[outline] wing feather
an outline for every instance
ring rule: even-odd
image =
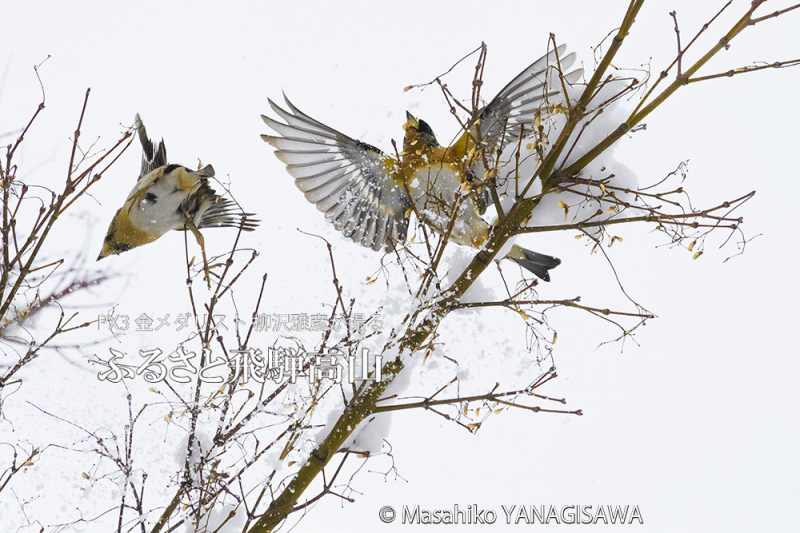
[[[167,164],[166,150],[163,138],[159,143],[157,148],[154,148],[153,142],[148,136],[144,125],[138,112],[135,117],[135,126],[137,130],[137,134],[143,149],[142,159],[140,173],[137,181],[157,168]]]
[[[508,83],[478,114],[477,134],[473,132],[481,142],[486,159],[491,165],[496,154],[507,146],[514,144],[518,141],[520,128],[525,127],[525,131],[532,132],[534,120],[539,112],[545,118],[554,110],[549,105],[563,102],[563,88],[561,84],[562,76],[567,86],[576,83],[581,77],[583,73],[582,69],[567,71],[575,62],[577,56],[573,53],[565,55],[566,46],[562,45],[533,62]],[[478,191],[479,210],[482,214],[491,200],[490,192],[487,186]],[[478,158],[470,170],[473,176],[484,176],[483,158]]]
[[[509,82],[479,114],[479,132],[480,138],[485,147],[487,154],[495,153],[499,144],[501,148],[509,141],[518,137],[520,125],[532,125],[537,112],[547,105],[560,102],[563,98],[560,73],[563,73],[564,81],[569,85],[576,83],[582,75],[582,69],[567,71],[575,64],[576,56],[573,52],[565,55],[566,45],[561,45],[535,61]]]
[[[269,100],[270,108],[284,122],[262,115],[262,120],[278,135],[261,135],[262,139],[274,147],[276,156],[285,164],[297,187],[325,216],[330,223],[347,237],[364,246],[377,250],[384,248],[390,249],[405,240],[408,226],[406,213],[412,204],[405,191],[396,185],[386,165],[388,157],[377,148],[357,140],[329,127],[301,111],[284,94],[285,108]]]

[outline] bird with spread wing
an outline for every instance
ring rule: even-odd
[[[286,166],[296,185],[339,231],[357,243],[376,250],[391,249],[405,241],[411,214],[438,233],[461,245],[480,248],[488,238],[491,227],[481,216],[486,208],[490,191],[484,176],[507,143],[518,141],[521,127],[532,132],[534,120],[559,108],[550,101],[563,93],[564,84],[574,84],[582,75],[580,68],[563,74],[575,61],[575,54],[564,55],[565,49],[563,45],[530,64],[510,82],[467,124],[459,138],[449,146],[440,146],[429,124],[407,112],[402,153],[397,157],[390,156],[373,146],[347,136],[302,112],[285,97],[285,108],[269,100],[271,108],[284,122],[262,115],[262,120],[278,135],[261,135],[262,139],[276,148],[275,154]],[[545,281],[550,281],[549,270],[561,263],[559,259],[514,245],[506,256]]]
[[[109,226],[98,260],[114,254],[119,254],[156,240],[170,230],[191,231],[199,244],[206,264],[205,246],[201,228],[240,228],[244,231],[252,231],[258,224],[251,213],[245,213],[231,200],[218,195],[208,182],[215,174],[213,166],[207,165],[197,171],[178,164],[168,164],[165,145],[162,139],[156,148],[148,135],[138,113],[134,122],[143,151],[140,173],[136,183],[121,208],[117,210]]]

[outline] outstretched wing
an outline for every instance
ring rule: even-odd
[[[262,115],[262,120],[279,135],[261,135],[262,139],[276,148],[275,155],[286,164],[287,171],[295,178],[295,183],[309,201],[316,205],[333,225],[347,237],[364,246],[377,250],[383,247],[390,249],[405,241],[408,224],[408,211],[412,204],[405,190],[393,180],[390,170],[393,160],[375,147],[351,138],[327,126],[303,113],[284,96],[288,111],[269,99],[270,107],[286,124]]]
[[[562,45],[538,59],[520,73],[499,92],[490,103],[483,108],[479,115],[479,138],[483,144],[487,155],[493,155],[499,147],[504,148],[508,142],[518,139],[521,125],[525,127],[528,132],[532,131],[535,117],[538,112],[545,116],[554,111],[547,106],[563,101],[563,90],[561,80],[562,72],[565,83],[572,84],[578,81],[582,75],[582,68],[567,72],[575,61],[575,53],[564,55],[567,45]]]
[[[148,136],[144,125],[138,112],[135,118],[135,124],[138,136],[143,149],[141,168],[139,178],[140,179],[155,169],[159,167],[167,164],[166,151],[163,139],[159,142],[157,149],[155,149],[152,141]]]

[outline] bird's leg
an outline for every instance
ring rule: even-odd
[[[193,234],[200,248],[203,262],[204,278],[210,291],[211,288],[211,284],[208,260],[206,255],[204,238],[202,234],[194,223],[191,217],[186,216],[186,226]]]

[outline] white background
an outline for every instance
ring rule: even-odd
[[[615,333],[597,321],[564,310],[555,315],[559,333],[556,356],[560,378],[547,389],[585,411],[583,417],[510,412],[491,418],[475,436],[433,415],[411,411],[395,415],[389,437],[401,479],[363,472],[354,485],[361,493],[352,505],[330,498],[315,506],[296,531],[424,531],[425,526],[386,526],[376,518],[381,504],[449,507],[474,503],[499,510],[499,504],[638,504],[645,519],[644,531],[792,531],[800,480],[796,331],[797,267],[796,204],[799,192],[797,163],[800,71],[784,69],[690,86],[647,120],[647,130],[620,144],[616,155],[644,181],[652,181],[689,158],[688,185],[698,206],[759,190],[744,212],[748,235],[761,234],[741,257],[721,263],[736,250],[711,248],[696,262],[685,249],[655,248],[663,240],[643,227],[623,230],[624,242],[611,251],[629,292],[659,316],[636,335],[639,345],[596,347]],[[0,132],[19,128],[38,101],[39,90],[31,66],[52,54],[42,70],[48,107],[23,156],[31,178],[52,183],[62,179],[69,142],[85,87],[92,89],[84,136],[109,143],[140,111],[153,137],[165,136],[171,161],[194,165],[198,157],[231,178],[235,194],[264,221],[247,243],[264,251],[259,269],[269,271],[268,303],[275,312],[313,312],[332,296],[324,250],[294,230],[299,227],[331,238],[352,294],[372,290],[360,283],[377,268],[377,256],[339,237],[295,189],[290,178],[258,136],[267,97],[279,98],[284,89],[303,110],[355,137],[389,150],[390,137],[399,138],[406,108],[429,121],[444,140],[457,130],[436,89],[404,93],[403,86],[429,80],[483,40],[489,45],[485,95],[491,94],[545,49],[548,31],[571,46],[590,68],[592,47],[620,21],[626,2],[404,2],[15,2],[4,5],[0,50]],[[96,295],[103,304],[117,301],[132,314],[156,306],[183,311],[182,237],[177,233],[109,262],[109,268],[131,275],[125,291]],[[504,379],[511,370],[510,353],[523,352],[523,335],[513,316],[499,312],[453,319],[450,328],[469,341],[450,345],[451,354],[473,359],[482,384]],[[671,58],[675,45],[668,10],[677,9],[686,39],[717,7],[718,2],[671,1],[646,4],[617,62],[633,68],[653,60],[654,70]],[[538,249],[564,259],[542,297],[584,296],[589,303],[622,304],[605,262],[567,234],[529,240]],[[140,162],[136,145],[83,205],[93,218],[73,225],[68,237],[94,258],[108,220],[132,185]],[[758,60],[798,57],[799,14],[749,30],[711,65],[709,73]],[[109,400],[90,374],[47,373],[40,365],[41,402],[65,416],[116,411],[121,404]],[[40,490],[79,495],[80,481],[64,455],[61,474],[49,471]],[[68,496],[38,517],[46,524],[75,518]],[[452,86],[465,95],[469,67],[453,77]],[[709,46],[732,19],[727,16],[698,50]],[[478,326],[479,316],[506,325],[504,330]],[[172,456],[154,437],[151,453]],[[730,10],[740,14],[749,2],[738,1]],[[14,505],[3,502],[0,524]]]

